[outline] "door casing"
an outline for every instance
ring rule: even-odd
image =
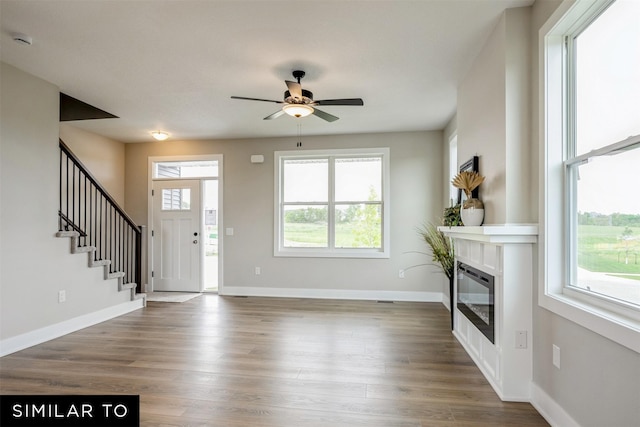
[[[153,182],[157,180],[163,180],[163,178],[153,178],[154,163],[164,162],[197,161],[217,161],[218,165],[218,177],[191,177],[183,179],[211,180],[218,180],[218,226],[219,230],[218,239],[218,294],[224,295],[224,233],[220,232],[224,229],[224,220],[223,193],[224,189],[223,180],[223,172],[224,166],[222,154],[211,154],[209,155],[192,155],[170,156],[152,156],[148,157],[147,211],[147,223],[149,226],[153,224],[153,201],[152,196]],[[146,246],[148,255],[146,257],[148,285],[150,285],[153,268],[153,245],[150,226],[148,229]],[[204,245],[202,245],[201,257],[204,257]]]

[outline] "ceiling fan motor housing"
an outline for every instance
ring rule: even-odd
[[[302,101],[296,101],[296,99],[292,97],[289,90],[285,91],[284,94],[284,100],[286,103],[290,103],[307,104],[313,103],[313,93],[310,91],[303,89],[301,90],[302,94]]]

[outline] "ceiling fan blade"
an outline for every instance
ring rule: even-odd
[[[333,122],[339,119],[338,117],[325,112],[317,109],[318,108],[314,108],[314,110],[312,114],[316,116],[329,122]]]
[[[286,113],[283,110],[279,110],[274,113],[264,118],[263,120],[271,120],[277,118],[281,116]]]
[[[297,100],[302,100],[302,89],[300,84],[295,82],[289,81],[285,81],[285,82],[292,97]]]
[[[255,101],[271,102],[274,103],[282,104],[285,102],[283,101],[269,100],[265,99],[253,98],[243,97],[235,96],[231,96],[232,99],[248,100]]]
[[[322,100],[314,101],[314,104],[319,105],[329,105],[340,106],[338,105],[347,106],[363,106],[364,104],[362,98],[351,98],[349,99],[342,99]]]

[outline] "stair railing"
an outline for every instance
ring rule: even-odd
[[[124,283],[137,283],[137,292],[141,292],[141,230],[67,146],[60,139],[60,183],[59,206],[59,231],[77,231],[80,235],[79,246],[95,246],[94,261],[110,260],[110,272],[125,272]]]

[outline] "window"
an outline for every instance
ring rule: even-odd
[[[162,210],[190,210],[191,206],[191,193],[189,188],[177,188],[175,189],[162,189]]]
[[[572,124],[567,141],[567,158],[565,166],[569,234],[570,270],[568,286],[640,307],[640,191],[637,186],[640,181],[636,171],[640,162],[640,56],[640,9],[637,2],[616,1],[581,31],[567,36],[567,55],[570,86],[568,109]]]
[[[276,199],[275,256],[358,257],[388,257],[388,149],[356,150],[276,152]]]
[[[165,178],[172,179],[201,178],[213,178],[218,177],[219,173],[217,160],[193,160],[189,161],[186,160],[182,161],[163,161],[153,162],[153,179],[160,179]]]
[[[635,350],[640,351],[640,203],[636,170],[640,164],[640,122],[637,103],[640,98],[640,26],[640,2],[624,0],[613,1],[583,0],[574,3],[566,1],[541,31],[545,63],[542,77],[544,112],[541,135],[545,137],[542,158],[546,162],[543,177],[544,201],[541,207],[542,269],[541,305]]]

